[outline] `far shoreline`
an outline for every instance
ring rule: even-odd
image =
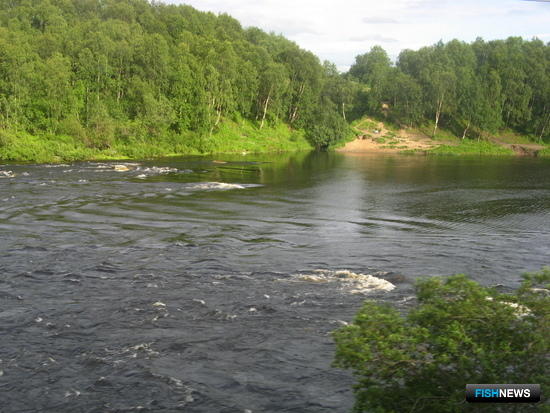
[[[517,140],[501,137],[491,137],[486,140],[480,139],[460,138],[447,131],[435,138],[430,137],[421,128],[399,129],[383,122],[365,116],[362,120],[356,121],[354,127],[357,135],[355,139],[336,149],[336,151],[343,153],[381,153],[435,155],[473,155],[546,157],[550,156],[550,146],[531,142],[526,143],[521,141],[529,139],[525,137],[513,137]]]

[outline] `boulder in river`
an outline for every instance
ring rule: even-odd
[[[0,178],[12,178],[16,176],[12,171],[8,170],[6,171],[0,171]]]
[[[114,165],[114,170],[118,172],[123,172],[128,171],[131,169],[127,167],[129,166],[123,165]]]

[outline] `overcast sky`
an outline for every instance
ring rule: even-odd
[[[200,10],[218,13],[227,13],[239,20],[244,27],[255,26],[269,32],[281,33],[302,47],[313,52],[323,60],[335,62],[340,70],[347,70],[354,61],[356,55],[366,52],[374,45],[380,45],[386,49],[392,59],[396,58],[400,51],[407,48],[416,49],[442,40],[446,41],[456,38],[467,41],[472,41],[479,36],[487,40],[505,38],[509,36],[521,36],[528,39],[537,37],[546,42],[550,42],[550,0],[540,1],[512,0],[315,0],[163,0],[175,4],[188,4]]]

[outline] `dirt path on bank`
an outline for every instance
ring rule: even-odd
[[[362,133],[359,137],[348,143],[343,147],[336,150],[342,152],[398,152],[406,150],[427,150],[438,146],[441,142],[436,143],[427,136],[419,133],[413,133],[404,129],[397,131],[391,131],[385,127],[383,122],[370,121],[368,127],[359,127],[358,130]]]
[[[369,152],[374,152],[395,153],[408,150],[425,151],[435,148],[441,145],[447,145],[456,146],[458,142],[448,142],[439,140],[435,141],[428,136],[420,132],[403,129],[397,131],[393,131],[386,128],[383,122],[379,122],[367,118],[355,128],[361,133],[356,139],[348,143],[343,147],[336,150],[340,152],[350,152],[354,153]],[[544,145],[532,143],[511,143],[505,142],[500,139],[494,137],[489,140],[495,144],[511,149],[519,156],[537,156],[538,151],[545,149]]]

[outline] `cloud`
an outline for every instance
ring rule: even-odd
[[[349,41],[354,42],[364,42],[371,41],[385,43],[393,43],[398,42],[398,40],[394,38],[389,37],[385,37],[381,35],[377,34],[376,34],[371,35],[357,36],[351,37],[350,36]]]
[[[286,18],[274,18],[276,19],[258,21],[262,29],[268,32],[282,33],[286,36],[309,35],[320,35],[322,34],[307,22],[302,22]],[[246,26],[252,26],[255,24],[246,24]],[[255,21],[251,19],[247,21]]]
[[[366,17],[362,19],[362,22],[368,24],[401,24],[401,22],[395,19],[386,17]]]
[[[390,56],[394,58],[404,49],[414,49],[433,44],[440,40],[448,41],[454,38],[466,41],[472,41],[479,37],[489,40],[514,36],[547,38],[550,13],[549,1],[540,2],[519,0],[397,0],[382,2],[377,0],[167,0],[160,0],[175,4],[188,4],[200,10],[228,14],[239,20],[244,27],[255,26],[269,32],[281,33],[304,49],[312,51],[322,60],[326,59],[335,62],[341,69],[353,63],[355,56],[366,52],[375,44],[382,44]]]
[[[532,13],[532,11],[527,9],[511,9],[507,11],[506,14],[514,16],[523,15],[528,15]]]

